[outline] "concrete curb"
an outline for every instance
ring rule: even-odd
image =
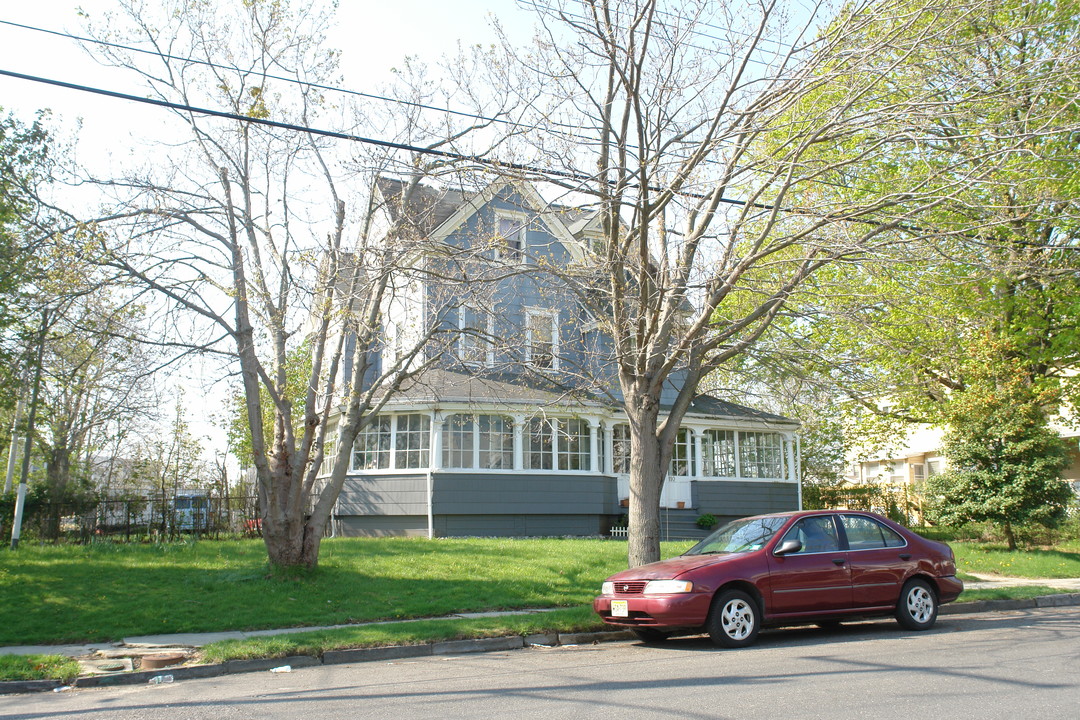
[[[297,656],[269,659],[236,660],[210,665],[180,666],[158,670],[114,673],[79,677],[70,687],[81,688],[144,684],[157,676],[171,675],[174,680],[214,677],[224,675],[266,671],[283,666],[294,668],[338,664],[347,664],[432,656],[514,650],[532,646],[568,646],[635,639],[631,631],[602,631],[582,633],[555,633],[448,641],[416,645],[364,648],[326,652],[321,656]],[[1080,605],[1080,593],[1065,593],[1020,600],[993,600],[943,605],[939,610],[939,615],[947,615],[1071,606]],[[48,691],[67,686],[56,680],[35,680],[31,681],[0,681],[0,695]]]
[[[174,681],[255,672],[262,672],[285,666],[293,669],[321,665],[346,664],[420,657],[514,650],[536,645],[543,646],[574,645],[632,639],[634,635],[628,631],[610,631],[606,632],[560,634],[555,633],[527,636],[514,636],[447,641],[418,645],[363,648],[326,652],[321,656],[295,656],[268,659],[234,660],[216,664],[168,667],[156,670],[110,673],[88,676],[81,676],[68,686],[57,680],[0,681],[0,695],[49,691],[64,687],[81,688],[146,684],[154,677],[171,675]]]

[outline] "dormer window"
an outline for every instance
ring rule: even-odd
[[[496,211],[496,233],[494,255],[495,260],[506,260],[519,262],[523,257],[526,246],[526,234],[527,220],[523,213],[504,211]]]

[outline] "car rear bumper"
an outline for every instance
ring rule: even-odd
[[[704,624],[710,608],[712,595],[707,593],[685,593],[687,594],[644,596],[601,596],[594,598],[593,609],[606,624],[629,627],[698,627]],[[611,609],[612,600],[627,602],[628,617],[613,617]]]
[[[935,579],[937,587],[939,604],[955,601],[964,589],[963,581],[954,576],[942,576]]]

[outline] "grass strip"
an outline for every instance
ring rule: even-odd
[[[1016,586],[1008,587],[966,590],[961,595],[956,604],[989,600],[1016,600],[1029,599],[1042,596],[1069,593],[1070,591],[1047,586],[1031,585],[1033,586]]]
[[[7,681],[46,680],[58,680],[62,682],[71,682],[77,677],[80,671],[80,666],[78,662],[71,658],[60,655],[0,655],[0,680]]]
[[[319,656],[326,651],[388,646],[417,645],[442,641],[550,633],[590,632],[607,628],[597,617],[590,607],[579,607],[532,614],[482,618],[436,619],[359,626],[351,628],[294,633],[237,640],[225,640],[205,646],[199,655],[204,663],[217,663],[233,660],[286,657],[293,655]]]

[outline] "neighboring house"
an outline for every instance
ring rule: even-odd
[[[622,410],[603,318],[590,317],[564,280],[546,268],[575,268],[588,275],[594,215],[577,208],[550,206],[526,183],[497,182],[475,195],[420,187],[402,211],[403,183],[383,178],[377,186],[386,212],[382,227],[407,227],[447,253],[429,250],[416,260],[428,273],[413,273],[384,313],[387,361],[428,323],[443,326],[447,340],[433,345],[425,357],[436,365],[393,397],[376,420],[357,436],[348,475],[335,509],[335,531],[345,535],[510,536],[593,535],[605,533],[623,515],[629,495],[629,428]],[[670,530],[673,517],[683,535],[694,535],[694,520],[705,512],[723,519],[800,507],[796,422],[701,394],[685,416],[662,497]],[[457,263],[468,263],[476,283],[438,285],[449,256]],[[674,399],[674,386],[663,400]]]
[[[938,474],[948,466],[942,450],[943,429],[925,425],[913,425],[908,434],[892,447],[876,452],[868,452],[857,449],[850,454],[845,480],[853,484],[875,483],[898,487],[917,485],[930,476]],[[1050,424],[1068,442],[1070,463],[1061,476],[1072,485],[1075,492],[1080,496],[1080,432],[1062,417]]]

